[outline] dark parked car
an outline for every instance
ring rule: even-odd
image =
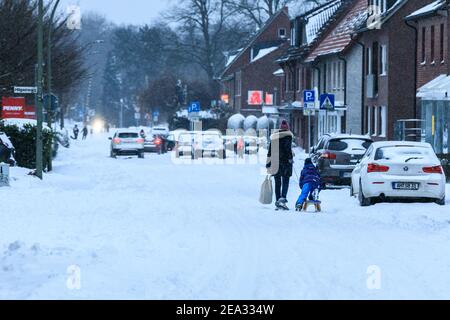
[[[6,163],[10,165],[11,166],[15,166],[16,162],[14,158],[15,149],[13,145],[8,137],[5,133],[0,132],[0,162]]]
[[[367,136],[353,135],[344,134],[336,135],[325,134],[320,140],[318,144],[311,151],[311,157],[313,161],[317,166],[320,172],[324,186],[350,186],[352,173],[357,164],[362,158],[373,142],[373,140]]]

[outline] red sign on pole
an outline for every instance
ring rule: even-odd
[[[25,98],[7,97],[3,97],[2,100],[2,114],[1,114],[3,119],[14,118],[25,118],[25,104],[26,106]]]
[[[263,99],[263,92],[261,91],[249,91],[248,94],[248,104],[251,105],[262,105],[264,100]]]
[[[27,105],[25,106],[24,117],[26,119],[32,119],[36,120],[36,113],[35,106],[31,106]]]

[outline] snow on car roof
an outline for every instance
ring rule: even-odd
[[[358,139],[371,140],[371,138],[367,135],[362,135],[344,134],[332,134],[334,135],[330,135],[330,139]]]
[[[139,130],[135,129],[118,129],[117,128],[116,133],[139,133]]]
[[[430,144],[428,143],[419,142],[399,141],[384,141],[380,142],[376,142],[372,144],[375,148],[386,147],[405,146],[418,147],[428,148],[432,148]]]

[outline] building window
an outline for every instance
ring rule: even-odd
[[[373,107],[374,112],[373,113],[374,125],[373,136],[377,136],[379,131],[379,107],[375,106],[376,107]]]
[[[384,76],[387,75],[387,46],[385,45],[381,45],[380,48],[380,75]]]
[[[380,133],[380,137],[386,137],[387,135],[387,107],[385,106],[381,106],[380,109],[380,123],[381,121],[380,127],[381,131]]]
[[[240,71],[236,73],[236,96],[241,96],[242,94],[242,75],[241,71]]]
[[[431,44],[430,42],[430,47],[431,63],[434,64],[435,62],[435,26],[431,26],[430,38]]]
[[[367,134],[370,135],[371,135],[372,129],[372,107],[368,106],[370,107],[367,107]]]
[[[367,75],[371,75],[372,73],[372,50],[371,48],[367,48],[366,51],[366,71]]]
[[[426,29],[424,26],[422,29],[421,52],[422,58],[422,63],[426,63]]]
[[[281,38],[285,38],[286,36],[286,30],[285,28],[282,28],[278,29],[278,37]]]
[[[444,36],[445,28],[444,24],[441,24],[440,27],[440,59],[441,63],[444,63]]]

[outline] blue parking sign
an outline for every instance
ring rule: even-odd
[[[189,107],[188,112],[190,113],[199,112],[201,111],[201,107],[200,102],[192,102]]]
[[[315,99],[316,101],[315,95],[315,91],[313,90],[306,90],[303,92],[304,104],[304,108],[307,109],[314,109],[315,107]]]

